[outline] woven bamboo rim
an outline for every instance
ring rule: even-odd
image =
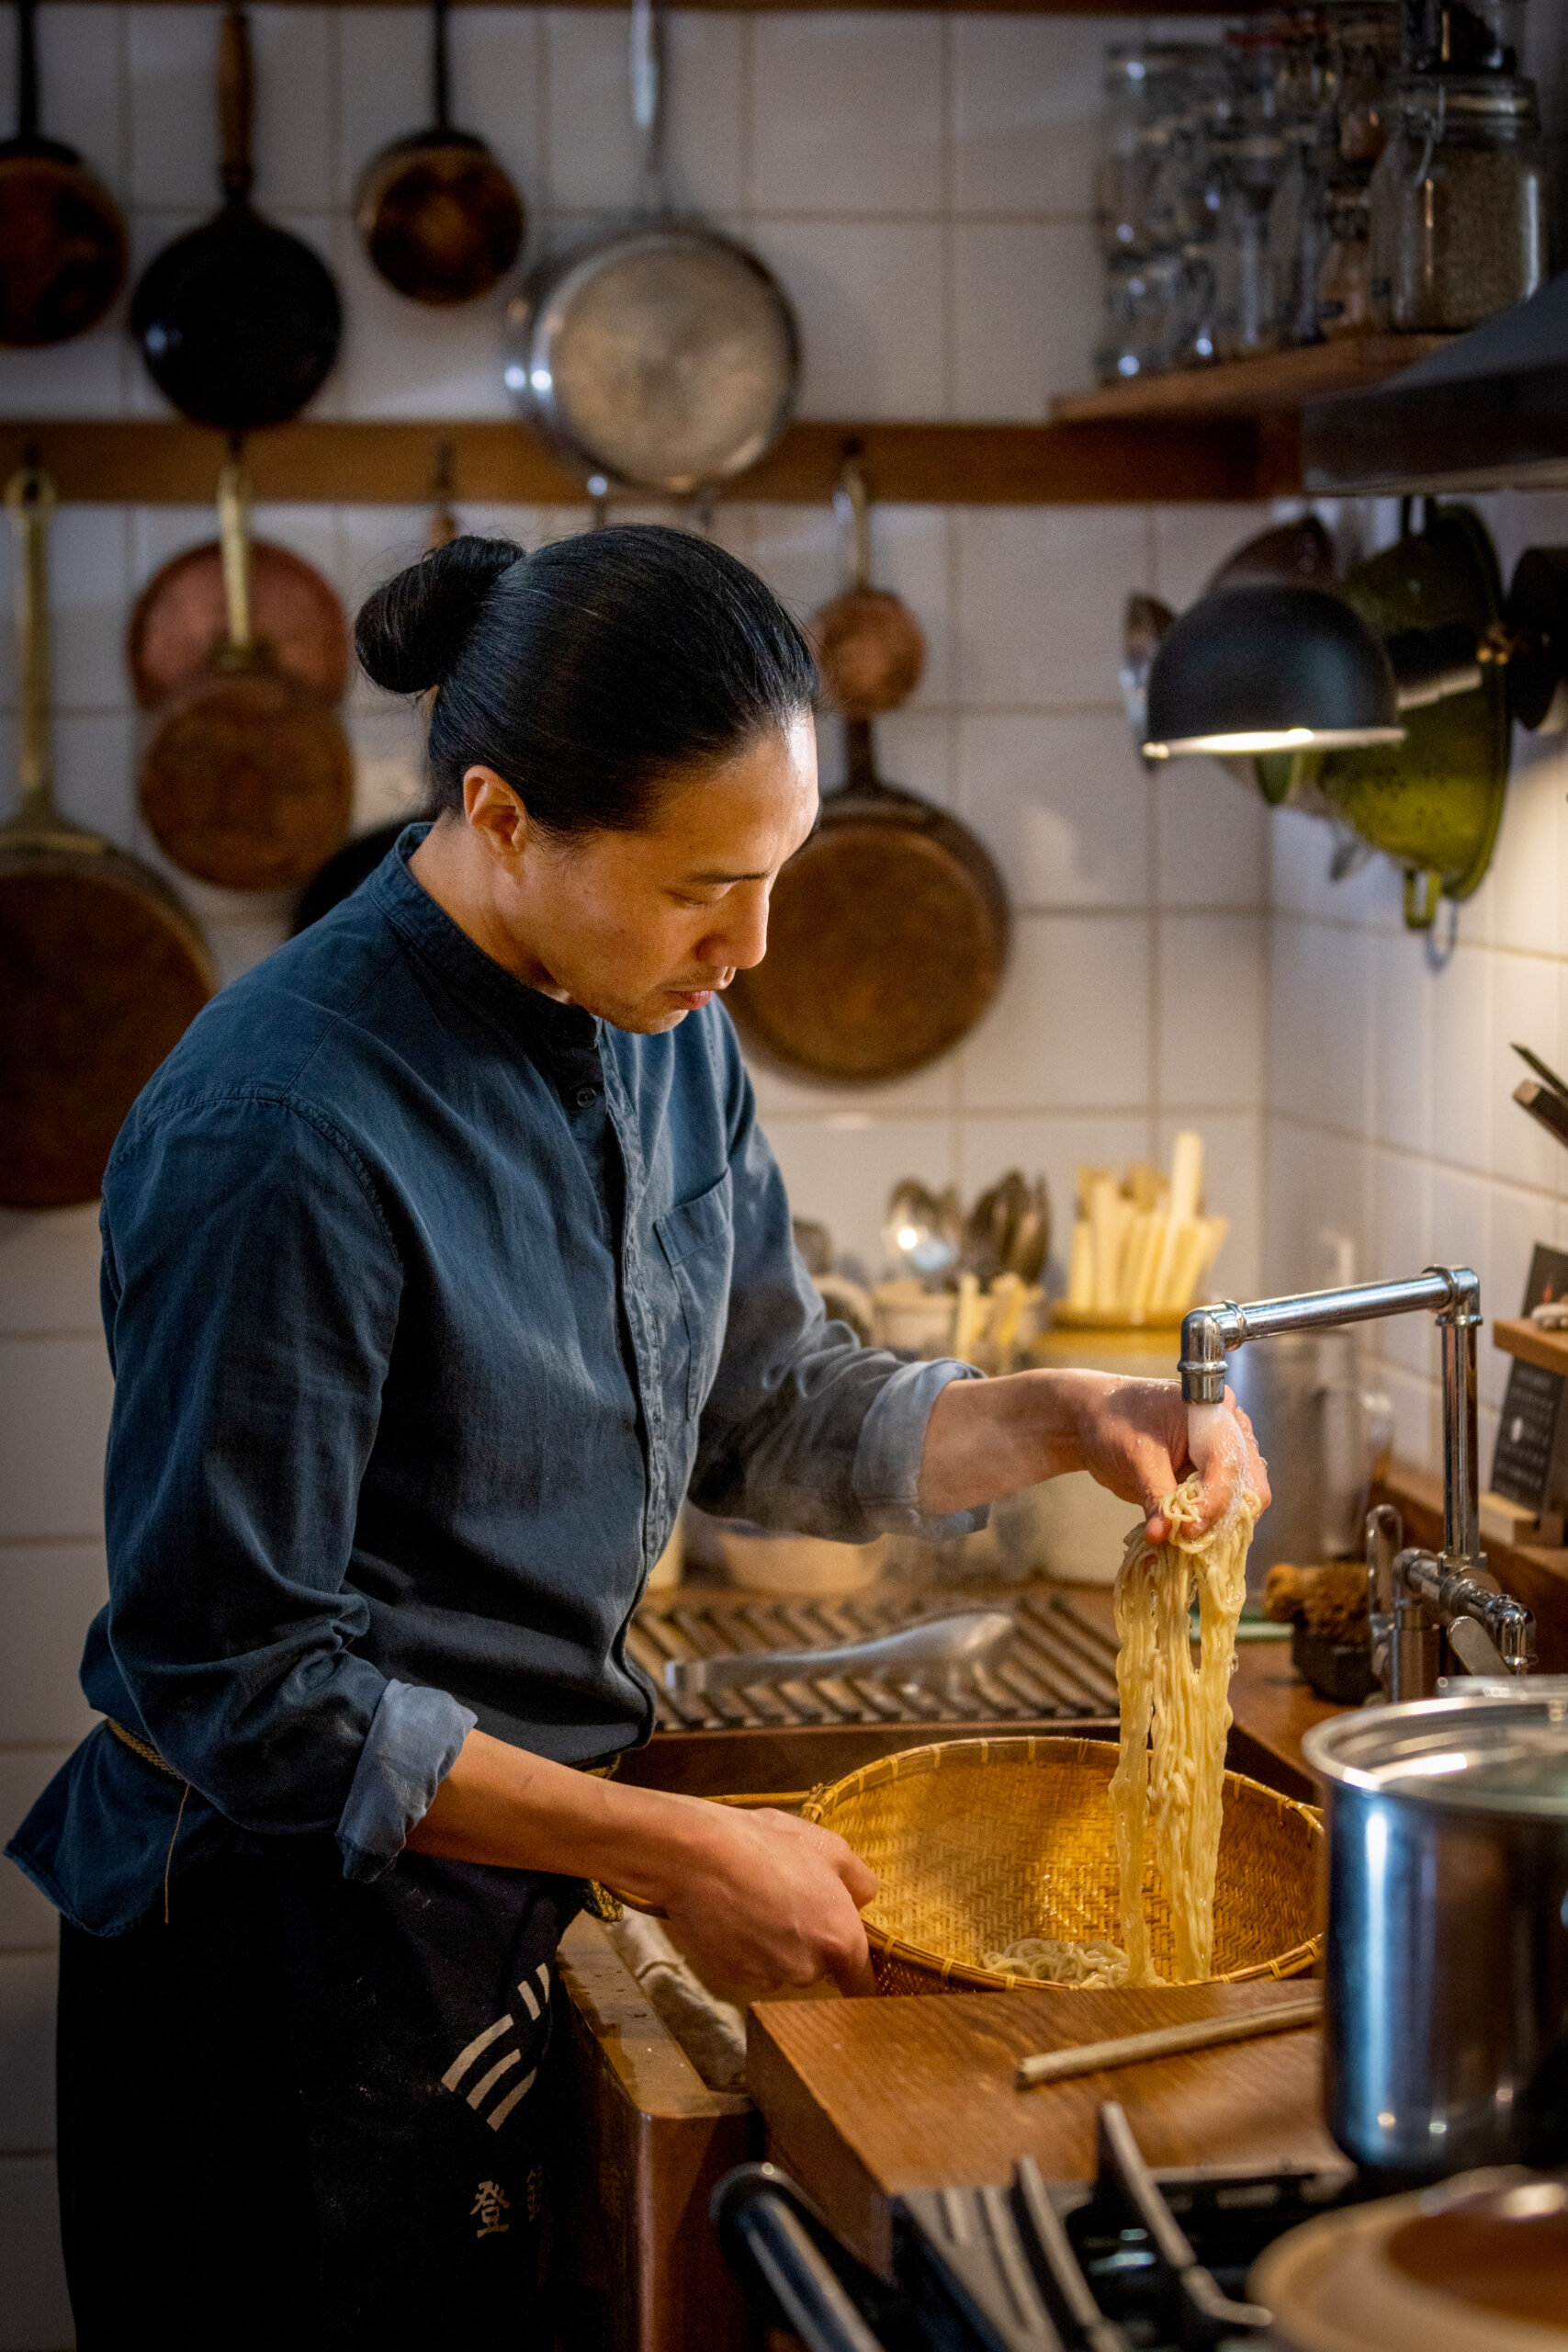
[[[1055,1996],[1079,1989],[987,1968],[940,1943],[962,1941],[970,1950],[1010,1943],[1021,1933],[1120,1938],[1108,1791],[1117,1749],[1106,1740],[1025,1735],[935,1743],[886,1757],[811,1793],[801,1817],[837,1830],[878,1873],[882,1885],[864,1920],[880,1990],[903,1992],[1022,1990]],[[1216,1901],[1216,1957],[1243,1952],[1203,1982],[1236,1983],[1292,1977],[1311,1971],[1321,1958],[1316,1892],[1323,1833],[1318,1812],[1244,1775],[1227,1771]],[[937,1793],[932,1781],[999,1767],[1015,1767],[1009,1788],[998,1774],[995,1799],[958,1813]],[[1168,1912],[1152,1872],[1144,1891],[1156,1964],[1169,1967]],[[1032,1875],[1037,1910],[1043,1882],[1059,1916],[1019,1928]],[[930,1918],[946,1909],[950,1931],[926,1941],[907,1931],[911,1910]],[[922,1886],[908,1863],[917,1854],[928,1861],[927,1877],[959,1883]],[[1037,1768],[1038,1786],[1031,1792],[1018,1768]]]

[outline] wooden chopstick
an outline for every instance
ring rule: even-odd
[[[1316,1990],[1235,2016],[1196,2020],[1028,2057],[1020,2063],[1014,2086],[1022,2089],[1182,2052],[1314,2026],[1321,2019],[1321,1994]]]

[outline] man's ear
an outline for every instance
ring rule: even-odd
[[[521,857],[526,848],[531,824],[520,796],[493,769],[477,764],[467,769],[463,780],[465,816],[483,848],[492,855],[507,862]]]

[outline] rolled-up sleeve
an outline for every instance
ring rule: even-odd
[[[369,1623],[366,1600],[347,1585],[361,1481],[375,1441],[403,1284],[400,1253],[367,1171],[324,1116],[276,1095],[244,1092],[195,1100],[131,1132],[110,1163],[103,1205],[105,1320],[117,1382],[105,1480],[110,1590],[105,1665],[133,1702],[138,1730],[192,1788],[238,1826],[265,1836],[335,1832],[350,1875],[371,1876],[393,1858],[450,1767],[473,1717],[445,1692],[390,1682],[354,1646]]]
[[[728,1072],[734,1250],[724,1345],[716,1376],[703,1412],[692,1498],[702,1509],[770,1527],[862,1543],[886,1532],[913,1533],[932,1540],[976,1531],[987,1521],[985,1508],[941,1517],[921,1514],[917,1497],[927,1429],[936,1398],[952,1381],[979,1376],[972,1367],[952,1360],[910,1364],[888,1351],[860,1346],[847,1326],[830,1320],[794,1245],[789,1205],[781,1172],[756,1118],[752,1091],[726,1022],[733,1059]]]

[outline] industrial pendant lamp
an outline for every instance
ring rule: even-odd
[[[1511,716],[1530,729],[1562,726],[1568,717],[1568,550],[1534,548],[1522,556],[1500,618],[1480,628],[1465,622],[1404,629],[1380,639],[1342,595],[1322,587],[1279,583],[1222,586],[1199,600],[1161,638],[1148,673],[1143,751],[1147,759],[1355,749],[1403,741],[1401,713],[1474,690],[1488,670],[1504,673]]]
[[[1308,584],[1267,583],[1224,587],[1201,599],[1169,627],[1156,650],[1147,683],[1144,755],[1156,761],[1201,753],[1225,756],[1398,743],[1404,740],[1395,671],[1384,647],[1342,596]]]

